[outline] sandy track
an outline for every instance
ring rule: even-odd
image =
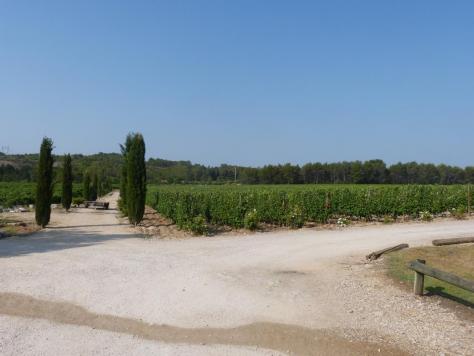
[[[430,300],[423,300],[384,283],[371,267],[362,263],[365,253],[402,241],[416,246],[429,243],[433,238],[468,235],[474,231],[474,221],[448,221],[425,224],[403,224],[324,231],[306,230],[239,236],[169,240],[144,239],[127,226],[119,224],[114,211],[79,210],[68,214],[53,213],[52,227],[27,238],[11,238],[0,241],[0,283],[3,303],[0,309],[0,354],[91,354],[146,354],[154,352],[162,354],[272,354],[285,353],[308,354],[378,354],[400,354],[406,351],[424,353],[469,354],[474,347],[474,324],[460,320],[450,311]]]

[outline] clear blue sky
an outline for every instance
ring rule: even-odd
[[[472,147],[474,126],[474,1],[258,1],[190,1],[15,1],[1,1],[0,11],[0,146],[9,146],[12,153],[36,152],[44,134],[54,139],[57,152],[85,153],[118,151],[118,145],[129,131],[141,131],[145,136],[149,156],[171,159],[186,159],[205,164],[232,163],[246,165],[261,165],[267,163],[383,159],[390,163],[400,161],[442,162],[464,166],[474,164]]]

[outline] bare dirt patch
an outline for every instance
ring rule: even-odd
[[[166,218],[160,214],[156,212],[152,207],[146,206],[144,216],[142,222],[136,227],[137,231],[147,236],[151,237],[164,239],[175,238],[188,238],[194,236],[190,232],[180,229],[171,220]],[[122,221],[126,221],[125,217]]]
[[[28,212],[23,213],[0,213],[0,238],[3,238],[13,236],[25,236],[37,231],[41,228],[37,226],[34,220],[34,213]]]

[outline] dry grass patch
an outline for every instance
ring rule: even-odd
[[[22,213],[18,214],[0,214],[0,238],[4,238],[6,237],[13,236],[26,235],[39,230],[39,228],[34,222],[32,218],[33,215],[29,213]]]

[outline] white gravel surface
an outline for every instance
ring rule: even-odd
[[[451,312],[429,298],[421,299],[381,281],[372,266],[363,264],[363,256],[371,251],[398,243],[408,242],[411,246],[428,244],[435,238],[469,235],[474,231],[474,221],[445,221],[426,224],[416,223],[350,228],[332,231],[304,230],[250,235],[174,240],[144,239],[127,226],[119,224],[115,211],[82,210],[53,214],[51,227],[29,237],[0,239],[0,279],[1,293],[15,293],[41,300],[66,303],[83,307],[92,313],[135,319],[152,324],[165,324],[183,328],[229,328],[260,322],[287,324],[328,331],[356,340],[369,340],[385,345],[394,345],[403,351],[418,354],[472,355],[474,347],[474,326],[472,322],[460,320]],[[94,329],[88,326],[62,324],[38,318],[0,315],[0,354],[22,354],[134,354],[195,355],[280,354],[254,345],[201,345],[182,343],[165,343],[116,332]]]

